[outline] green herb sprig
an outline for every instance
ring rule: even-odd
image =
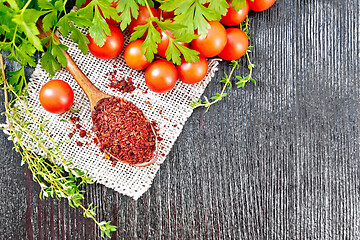
[[[112,226],[109,221],[96,221],[95,207],[91,204],[86,208],[81,202],[84,198],[84,191],[79,188],[83,185],[93,183],[90,177],[84,172],[74,166],[70,159],[65,159],[60,151],[60,147],[68,142],[56,143],[47,131],[48,121],[40,120],[35,117],[27,103],[27,98],[19,96],[13,86],[9,85],[5,75],[3,60],[0,54],[1,77],[1,81],[4,85],[5,103],[5,113],[7,120],[9,133],[14,144],[14,149],[22,156],[21,165],[27,164],[33,176],[33,180],[39,184],[41,189],[39,198],[52,197],[59,199],[64,198],[68,200],[69,205],[74,208],[79,206],[84,212],[84,217],[90,218],[97,224],[101,231],[102,236],[106,235],[110,237],[110,231],[116,231],[116,226]],[[44,144],[45,140],[53,145],[49,147]],[[41,151],[44,156],[39,156],[35,151]],[[31,120],[27,120],[26,117]]]

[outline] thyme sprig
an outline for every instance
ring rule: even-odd
[[[97,224],[101,231],[102,236],[106,235],[110,237],[110,232],[116,230],[116,226],[110,225],[110,221],[103,221],[99,222],[96,218],[95,208],[92,203],[86,208],[81,202],[84,198],[84,191],[79,188],[86,184],[92,184],[93,182],[87,173],[75,167],[70,159],[65,159],[60,150],[60,147],[68,142],[56,143],[47,130],[48,121],[40,120],[35,117],[27,103],[27,98],[23,96],[19,96],[13,86],[9,85],[5,75],[3,60],[0,54],[1,80],[4,85],[5,105],[5,115],[7,119],[9,133],[14,145],[14,149],[22,156],[21,165],[27,164],[33,176],[33,180],[39,184],[41,189],[39,198],[43,199],[50,196],[59,199],[63,198],[67,199],[70,206],[74,208],[79,206],[84,212],[84,217],[90,218]],[[51,142],[51,146],[46,146],[45,142]],[[41,151],[43,156],[38,155],[37,151]]]
[[[235,60],[231,61],[230,66],[231,64],[232,68],[229,74],[224,73],[225,76],[219,82],[224,84],[221,92],[216,94],[216,95],[209,98],[205,96],[203,100],[201,98],[199,99],[191,98],[192,102],[190,105],[192,108],[205,107],[207,112],[211,106],[217,102],[221,101],[221,100],[229,94],[225,92],[227,88],[232,88],[232,82],[231,80],[235,70],[238,70],[240,66],[240,62],[242,58]],[[252,82],[256,87],[256,80],[252,77],[253,69],[257,66],[251,62],[250,56],[251,50],[254,46],[249,46],[244,56],[245,56],[248,63],[249,74],[245,76],[235,76],[236,82],[236,87],[239,88],[245,87],[247,82]],[[249,31],[249,20],[247,16],[246,19],[241,23],[240,28],[248,37],[250,42]]]

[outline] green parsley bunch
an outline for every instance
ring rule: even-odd
[[[66,46],[58,43],[51,37],[40,39],[37,24],[40,20],[45,31],[58,29],[64,37],[70,36],[84,54],[88,52],[88,39],[78,28],[89,28],[89,34],[99,46],[103,45],[106,39],[106,34],[110,34],[110,30],[105,18],[111,18],[120,23],[121,30],[125,30],[133,18],[137,19],[139,4],[149,7],[157,4],[159,8],[167,12],[174,11],[175,15],[174,20],[163,20],[153,17],[149,18],[147,24],[136,27],[130,39],[134,40],[142,36],[144,32],[148,33],[142,48],[148,60],[152,61],[157,51],[157,45],[161,40],[160,34],[153,25],[158,26],[164,31],[168,30],[172,31],[174,37],[170,37],[169,46],[165,57],[179,65],[181,61],[180,56],[184,55],[185,60],[190,62],[198,60],[198,52],[179,44],[179,42],[190,42],[199,35],[206,35],[209,26],[208,21],[214,20],[219,21],[229,6],[227,0],[160,0],[155,3],[151,0],[118,0],[116,8],[111,7],[112,0],[92,0],[86,7],[81,7],[86,0],[77,0],[76,5],[81,8],[77,11],[67,11],[67,0],[0,0],[0,50],[4,50],[9,53],[6,58],[20,63],[23,67],[16,71],[10,73],[9,83],[14,86],[18,95],[26,84],[24,66],[36,67],[34,55],[36,51],[45,52],[41,58],[41,65],[51,76],[62,66],[66,67],[66,60],[61,50],[67,50]],[[245,0],[234,0],[232,4],[236,9],[241,9],[245,4]],[[44,45],[48,46],[46,52]]]

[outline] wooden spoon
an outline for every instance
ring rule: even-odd
[[[71,57],[66,51],[62,50],[67,60],[67,64],[66,68],[74,78],[79,85],[83,90],[87,96],[90,102],[91,112],[93,114],[96,105],[99,101],[103,99],[113,97],[99,90],[86,76],[77,65]],[[158,145],[157,136],[155,131],[152,125],[150,124],[155,137],[155,148],[154,157],[150,161],[142,163],[133,164],[132,166],[143,167],[148,166],[152,164],[157,160],[158,150]],[[38,38],[45,38],[51,36],[52,32],[51,31],[45,32],[43,29],[41,20],[37,21],[37,26],[40,33]],[[115,159],[122,162],[127,163],[125,160],[119,159],[108,152],[105,152],[106,154]],[[57,36],[53,33],[53,38],[56,42],[61,43]]]

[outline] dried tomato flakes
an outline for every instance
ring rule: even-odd
[[[82,129],[81,128],[79,135],[79,136],[83,138],[84,137],[87,135],[86,131]]]
[[[118,80],[115,78],[111,79],[110,78],[110,82],[109,87],[122,93],[129,93],[133,92],[136,88],[133,84],[132,80],[130,79],[125,80],[124,78]]]
[[[147,119],[142,111],[134,104],[122,98],[111,97],[101,100],[96,106],[92,115],[93,125],[92,131],[93,130],[99,140],[100,150],[101,151],[113,156],[118,159],[131,165],[148,162],[153,159],[156,148],[156,136],[153,131],[151,123]]]
[[[79,133],[79,136],[82,138],[88,137],[86,136],[89,135],[83,128],[83,126],[79,123],[80,121],[80,117],[78,116],[71,116],[70,119],[70,123],[74,126],[71,128],[71,132],[68,135],[70,139],[77,133]],[[80,146],[79,144],[76,145]]]
[[[71,116],[70,119],[70,123],[75,124],[80,121],[80,120],[79,116]]]

